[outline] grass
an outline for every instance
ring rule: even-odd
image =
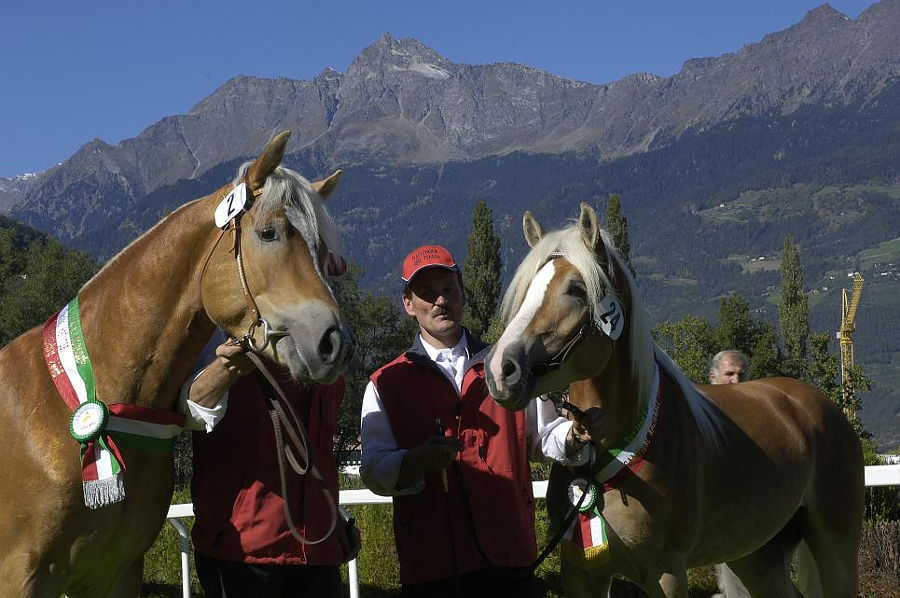
[[[363,545],[359,557],[358,574],[361,598],[399,598],[399,568],[394,547],[392,524],[392,506],[388,504],[356,505],[348,507],[363,534]],[[860,564],[860,596],[867,598],[900,598],[900,553],[897,542],[900,537],[900,523],[890,522],[867,523],[859,558]],[[166,524],[157,540],[145,558],[144,585],[141,596],[147,598],[181,598],[180,544],[178,535],[171,525]],[[554,551],[537,570],[537,576],[542,586],[544,598],[564,598],[560,576],[558,551]],[[710,567],[688,570],[688,598],[708,598],[717,591],[714,569]],[[544,501],[538,498],[536,512],[536,533],[540,551],[549,538],[549,526]],[[625,580],[614,580],[613,595],[638,598],[645,595],[634,585]],[[360,488],[359,479],[351,476],[341,476],[341,488],[346,489]],[[192,558],[192,597],[204,597],[196,578]],[[172,504],[190,502],[188,490],[176,492]],[[346,565],[341,569],[345,582],[344,595],[349,597]]]
[[[400,594],[399,567],[394,546],[392,523],[393,507],[388,504],[354,505],[348,507],[363,535],[363,543],[358,562],[360,597],[365,598],[396,598]],[[180,541],[176,530],[167,523],[145,558],[144,583],[141,596],[145,598],[181,598]],[[553,551],[536,571],[546,598],[563,598],[562,584],[559,574],[559,551]],[[689,571],[689,598],[706,598],[715,592],[715,578],[712,567]],[[549,537],[549,524],[543,499],[538,499],[536,511],[536,532],[540,551]],[[617,595],[643,596],[636,587],[624,580],[616,580]],[[204,596],[197,580],[191,557],[191,592],[194,597]],[[346,489],[360,488],[359,479],[351,476],[341,476],[341,488]],[[189,491],[185,489],[174,493],[172,504],[191,502]],[[349,596],[347,566],[341,567],[345,583],[345,596]],[[189,530],[193,520],[183,520]]]
[[[900,237],[885,241],[872,248],[864,250],[857,255],[860,265],[864,269],[872,267],[876,264],[895,263],[900,262]]]

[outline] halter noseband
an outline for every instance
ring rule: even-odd
[[[238,268],[239,277],[248,312],[254,319],[249,326],[247,332],[235,341],[252,352],[259,354],[267,348],[272,340],[287,336],[289,332],[280,330],[274,330],[268,322],[260,315],[258,307],[250,290],[247,280],[241,250],[241,219],[244,213],[251,208],[255,199],[263,193],[263,188],[251,191],[244,207],[231,218],[207,256],[201,274],[201,278],[212,255],[227,230],[231,230],[232,234],[232,248]],[[263,330],[264,342],[260,347],[255,341],[253,335],[255,330],[261,326]]]
[[[553,356],[548,360],[538,364],[532,368],[532,373],[538,375],[545,375],[560,368],[570,354],[585,338],[587,323],[584,323],[579,329],[575,335]]]
[[[267,320],[260,316],[258,307],[249,288],[245,272],[241,249],[241,218],[244,212],[242,211],[235,216],[230,222],[229,227],[233,234],[233,251],[237,263],[240,282],[249,314],[255,318],[249,326],[247,332],[236,341],[254,353],[260,353],[266,349],[272,340],[287,336],[289,332],[278,330],[273,330]],[[253,336],[254,331],[262,326],[264,341],[261,347],[257,345]],[[251,192],[254,199],[262,193],[261,188]],[[252,207],[253,199],[248,199],[248,208]]]

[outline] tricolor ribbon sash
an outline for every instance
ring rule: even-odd
[[[593,479],[599,484],[603,485],[610,481],[627,467],[634,468],[639,462],[642,454],[644,454],[652,439],[656,426],[660,401],[660,377],[658,365],[655,367],[654,379],[650,389],[650,397],[628,431],[622,438],[615,442],[604,452],[598,455],[593,467],[596,474]]]
[[[609,546],[606,528],[606,523],[597,507],[586,512],[579,512],[564,535],[560,543],[561,556],[567,561],[578,565],[584,569],[595,568],[609,561]]]
[[[43,352],[51,378],[59,393],[78,421],[70,421],[70,433],[80,442],[85,505],[92,509],[120,502],[125,496],[123,473],[127,467],[117,444],[154,452],[171,451],[176,438],[184,426],[184,417],[175,413],[122,403],[108,405],[108,420],[94,414],[106,410],[78,408],[87,403],[98,403],[93,369],[84,340],[77,297],[48,320],[43,329]],[[86,434],[75,433],[86,430]]]

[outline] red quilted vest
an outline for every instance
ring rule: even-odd
[[[444,493],[440,473],[426,475],[425,489],[419,494],[394,497],[394,531],[403,584],[416,583],[453,576],[454,550],[460,574],[488,567],[475,545],[474,529],[483,551],[495,565],[506,567],[527,567],[537,558],[534,525],[534,501],[526,448],[524,412],[513,412],[500,407],[490,396],[486,386],[482,360],[470,363],[463,380],[461,398],[451,382],[425,354],[414,348],[372,374],[371,379],[377,389],[399,447],[408,448],[421,444],[434,430],[434,419],[439,418],[465,445],[457,461],[463,484],[458,480],[453,467],[448,470],[448,494]],[[464,502],[464,491],[471,506],[471,516]]]

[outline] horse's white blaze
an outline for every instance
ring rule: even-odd
[[[496,344],[489,366],[496,384],[498,391],[505,387],[501,367],[503,355],[507,346],[512,342],[519,339],[527,326],[543,303],[546,292],[555,273],[555,268],[552,261],[544,265],[535,276],[530,284],[524,300],[516,314],[508,324],[503,334]]]

